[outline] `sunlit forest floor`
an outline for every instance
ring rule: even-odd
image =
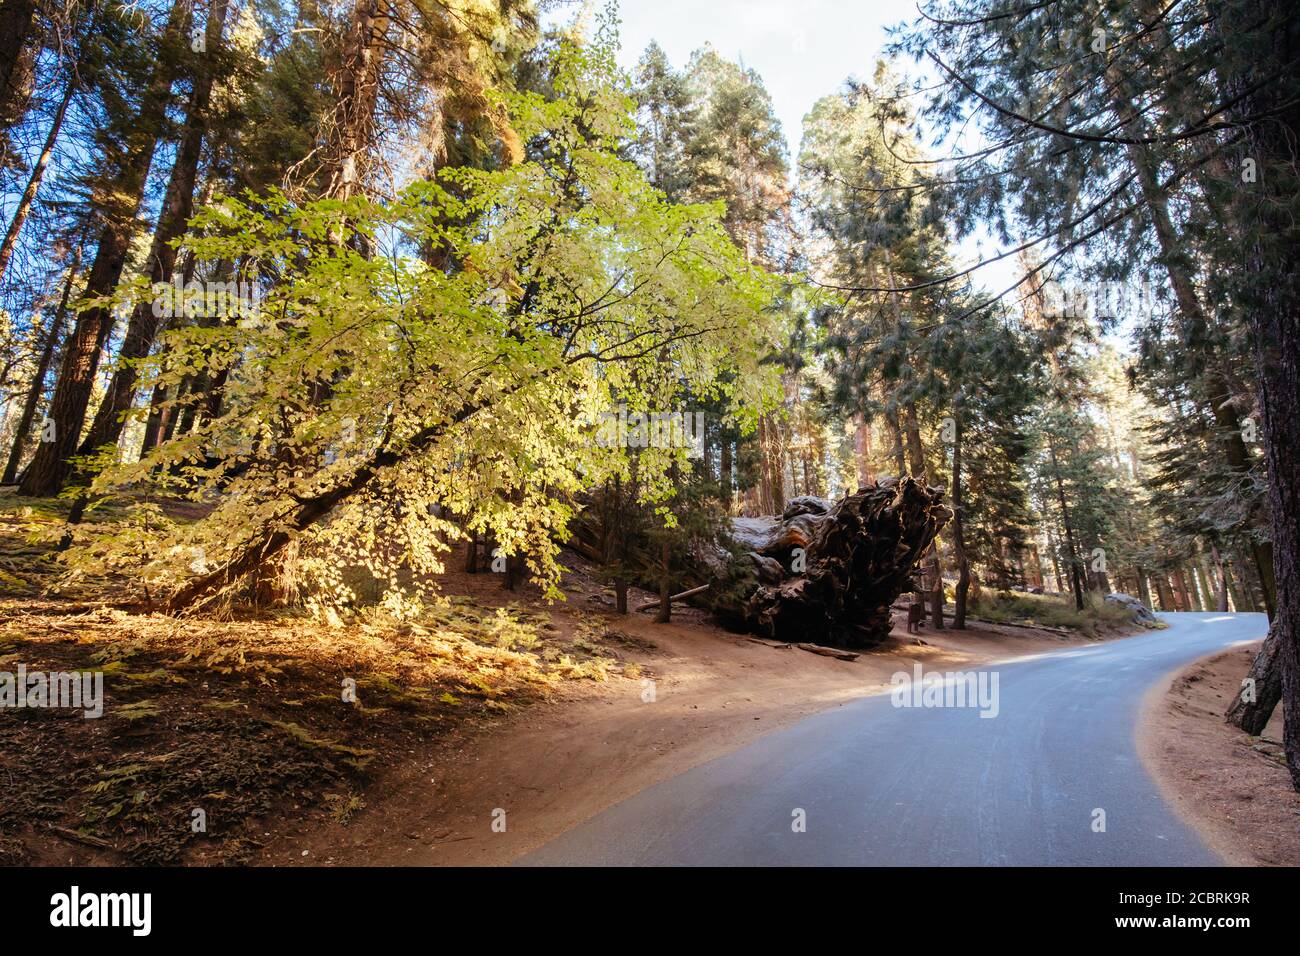
[[[50,546],[67,507],[61,502],[26,502],[0,510],[0,670],[103,671],[104,716],[86,720],[79,711],[40,709],[6,710],[0,718],[0,862],[23,862],[28,841],[40,846],[49,833],[106,862],[160,863],[195,857],[220,863],[244,859],[259,846],[254,818],[299,817],[317,811],[344,822],[359,809],[375,762],[459,724],[482,722],[552,693],[563,682],[625,680],[640,675],[635,665],[620,662],[618,636],[588,619],[507,603],[489,608],[456,595],[417,621],[386,625],[381,619],[332,628],[306,617],[287,614],[246,619],[173,618],[117,607],[112,579],[82,581],[70,592],[58,591],[59,570]],[[207,833],[192,832],[194,809],[205,811]],[[344,680],[355,680],[356,704],[344,701]]]
[[[6,709],[0,716],[0,863],[94,863],[377,862],[372,856],[414,854],[418,862],[504,861],[618,797],[809,713],[887,684],[890,674],[917,659],[930,666],[956,666],[1134,630],[1111,615],[1057,610],[1058,599],[1015,594],[981,601],[976,610],[1008,620],[1023,601],[1050,630],[975,622],[967,633],[925,631],[922,643],[906,634],[901,615],[889,644],[850,663],[723,633],[695,609],[682,609],[666,627],[644,615],[618,618],[606,592],[571,554],[563,604],[546,606],[534,587],[505,592],[497,575],[448,573],[442,583],[445,600],[400,624],[375,612],[335,626],[289,611],[174,618],[123,603],[124,583],[107,576],[66,583],[54,549],[68,507],[64,501],[0,500],[0,671],[98,671],[104,674],[104,714],[96,720],[65,709]],[[492,810],[507,802],[535,824],[487,847]],[[670,707],[645,708],[651,686],[668,695]],[[535,718],[531,705],[546,701],[563,705]],[[633,604],[651,595],[633,590]]]

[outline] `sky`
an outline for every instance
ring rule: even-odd
[[[887,41],[885,27],[917,17],[914,0],[621,0],[621,65],[631,69],[652,39],[659,42],[676,68],[684,67],[692,51],[710,42],[721,54],[759,72],[770,94],[794,158],[797,154],[802,119],[820,97],[836,91],[849,76],[869,77]]]

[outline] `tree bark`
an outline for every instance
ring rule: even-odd
[[[720,437],[720,494],[725,513],[730,514],[733,500],[734,477],[733,458],[733,444],[725,429]]]
[[[923,480],[928,487],[934,484],[932,473],[925,456],[914,403],[908,402],[904,407],[903,424],[912,476],[918,480]],[[941,568],[938,557],[936,540],[926,563],[926,570],[931,624],[937,630],[943,630],[943,610],[944,599]]]
[[[1211,599],[1207,588],[1200,576],[1200,570],[1194,555],[1192,561],[1186,567],[1185,575],[1189,583],[1189,591],[1192,597],[1194,610],[1203,612],[1211,609]]]
[[[898,415],[896,410],[887,409],[884,415],[890,434],[892,445],[890,453],[894,461],[897,473],[900,477],[907,474],[907,469],[902,431]]]
[[[1207,611],[1217,608],[1218,599],[1207,564],[1205,554],[1201,552],[1194,556],[1191,567],[1202,596],[1203,609]]]
[[[1252,735],[1258,735],[1262,733],[1282,695],[1282,669],[1280,657],[1281,649],[1276,627],[1273,627],[1253,661],[1250,670],[1225,714],[1225,721]]]
[[[1258,608],[1255,603],[1248,584],[1243,574],[1234,572],[1239,570],[1235,556],[1230,555],[1225,562],[1225,579],[1232,595],[1234,608],[1237,612],[1257,612]]]
[[[1222,557],[1217,546],[1212,546],[1212,557],[1218,575],[1217,602],[1217,610],[1226,613],[1229,609],[1229,592],[1228,581]]]
[[[1064,593],[1066,586],[1062,573],[1059,557],[1059,544],[1052,530],[1050,523],[1044,528],[1049,548],[1049,552],[1056,589],[1058,594]]]
[[[37,5],[35,0],[1,0],[0,5],[0,106],[9,106],[19,92],[17,88],[22,71],[21,64],[25,47],[33,28]]]
[[[1074,537],[1054,442],[1049,435],[1048,442],[1050,460],[1052,465],[1059,508],[1061,512],[1063,529],[1065,533],[1070,579],[1075,598],[1077,610],[1082,611],[1085,605],[1078,556],[1075,548]]]
[[[155,385],[151,395],[150,404],[150,409],[148,414],[140,452],[142,456],[146,454],[159,444],[165,426],[167,414],[171,410],[164,407],[169,397],[169,391],[166,385]]]
[[[472,530],[466,533],[465,556],[465,572],[468,574],[477,574],[479,570],[478,558],[479,550],[478,534]]]
[[[1091,572],[1090,576],[1091,588],[1103,596],[1113,591],[1109,576],[1107,572],[1103,570],[1097,570]]]
[[[155,386],[150,401],[150,407],[140,453],[141,457],[160,444],[172,438],[176,427],[178,406],[174,403],[183,397],[192,381],[188,374],[171,388]],[[193,255],[187,255],[182,271],[181,280],[182,287],[188,284],[193,277],[197,264]],[[165,405],[170,399],[171,405]],[[205,188],[205,196],[209,190]]]
[[[1036,542],[1031,542],[1030,547],[1030,566],[1033,572],[1030,583],[1032,587],[1043,588],[1044,582],[1042,566],[1040,553]]]
[[[743,528],[735,521],[737,540],[752,550],[744,557],[715,569],[709,605],[729,625],[778,640],[856,647],[872,647],[887,638],[892,628],[891,605],[911,585],[915,567],[953,513],[942,504],[943,492],[912,478],[888,478],[834,503],[806,497],[793,500],[780,519],[765,519],[770,525],[754,529],[755,518]]]
[[[1178,610],[1166,571],[1160,570],[1155,573],[1154,577],[1161,610],[1165,612],[1174,612]]]
[[[1153,609],[1152,600],[1148,580],[1147,573],[1143,568],[1139,567],[1136,572],[1140,599],[1145,606],[1149,609]]]
[[[365,162],[371,151],[382,69],[389,46],[387,36],[391,23],[386,0],[356,0],[352,15],[342,62],[334,81],[335,104],[328,124],[324,195],[329,198],[346,199],[360,192],[366,171]]]
[[[958,580],[955,591],[955,605],[952,625],[956,629],[966,629],[967,600],[970,584],[970,570],[964,535],[962,512],[963,506],[962,471],[962,429],[959,417],[955,426],[952,474],[952,532],[955,558],[958,564]]]
[[[99,191],[95,203],[106,224],[100,237],[85,289],[87,298],[111,296],[121,277],[137,225],[136,218],[156,148],[163,131],[175,70],[166,57],[155,67],[124,153],[123,163],[111,186]],[[70,469],[68,461],[79,441],[99,360],[114,321],[110,308],[93,304],[79,313],[64,354],[49,415],[55,426],[55,441],[41,442],[20,486],[20,493],[29,496],[53,495],[62,488]],[[187,0],[175,0],[165,30],[165,43],[174,42],[182,33],[187,17]]]
[[[615,608],[617,613],[625,616],[628,612],[628,582],[627,578],[629,551],[629,536],[626,518],[622,480],[621,476],[616,475],[614,479],[613,512],[617,519],[612,523],[610,538],[605,555],[606,562],[613,556],[617,572],[614,578]]]
[[[855,456],[858,486],[865,487],[873,481],[873,476],[871,470],[871,450],[872,436],[871,427],[863,413],[859,409],[854,416],[854,434]]]
[[[659,611],[656,617],[656,623],[669,623],[671,616],[671,583],[670,579],[671,567],[671,545],[666,533],[661,545],[660,562],[660,574]]]
[[[177,255],[175,241],[183,237],[192,213],[198,170],[209,119],[209,110],[214,79],[213,58],[219,56],[228,8],[228,0],[211,0],[205,28],[205,52],[197,55],[191,99],[183,131],[156,226],[149,257],[151,284],[170,282]],[[159,320],[150,302],[141,302],[133,309],[118,358],[118,363],[88,434],[79,449],[80,454],[89,454],[99,447],[117,442],[124,426],[123,415],[134,402],[138,375],[134,362],[148,356],[158,331]]]
[[[1186,612],[1193,610],[1191,603],[1190,596],[1181,567],[1175,567],[1172,573],[1172,579],[1180,611]]]

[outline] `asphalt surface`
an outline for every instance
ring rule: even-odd
[[[1266,635],[1267,625],[1263,614],[1184,613],[1160,615],[1171,627],[1150,634],[999,663],[983,668],[985,697],[979,698],[978,671],[971,696],[991,714],[993,675],[997,675],[996,716],[982,717],[980,706],[898,706],[890,694],[871,696],[820,714],[638,793],[556,838],[519,861],[523,865],[1214,865],[1223,863],[1171,810],[1138,760],[1134,730],[1142,697],[1160,678],[1203,655]]]

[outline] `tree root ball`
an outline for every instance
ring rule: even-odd
[[[730,626],[776,640],[816,643],[839,647],[868,648],[882,643],[892,630],[891,606],[901,594],[913,588],[912,571],[953,513],[942,504],[943,491],[908,477],[900,479],[886,478],[834,503],[810,496],[793,499],[781,517],[733,519],[732,537],[744,551],[719,577],[713,609]]]

